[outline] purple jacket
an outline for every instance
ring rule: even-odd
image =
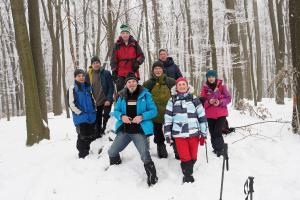
[[[203,85],[200,96],[204,98],[205,102],[204,101],[204,106],[207,119],[208,118],[216,119],[220,117],[227,116],[228,116],[228,113],[227,106],[231,101],[231,97],[225,85],[222,85],[222,80],[217,80],[217,85],[214,91],[206,84]],[[212,99],[217,99],[221,102],[218,106],[214,106],[208,102]]]

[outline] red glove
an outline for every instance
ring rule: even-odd
[[[205,143],[206,138],[202,136],[199,138],[199,143],[202,147]]]

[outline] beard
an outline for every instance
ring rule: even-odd
[[[133,87],[128,88],[129,93],[131,93],[131,94],[135,92],[137,88],[137,86]]]

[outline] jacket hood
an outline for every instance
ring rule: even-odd
[[[166,61],[163,62],[164,66],[164,67],[168,67],[172,65],[174,65],[174,61],[172,57],[168,57]]]

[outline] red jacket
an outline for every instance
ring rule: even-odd
[[[207,118],[217,119],[217,118],[225,116],[229,116],[228,115],[227,105],[231,102],[231,97],[226,87],[227,86],[222,85],[222,80],[217,80],[217,85],[215,89],[213,90],[206,84],[203,85],[200,96],[204,98],[205,102],[204,103],[205,113]],[[218,99],[221,103],[217,106],[212,105],[208,102],[212,99]]]
[[[139,45],[137,41],[132,36],[129,37],[128,45],[125,45],[122,38],[120,36],[114,46],[111,59],[111,67],[112,71],[115,71],[117,76],[126,77],[129,72],[135,72],[135,74],[139,79],[139,70],[135,71],[133,70],[133,66],[136,61],[136,65],[141,65],[144,61],[145,58],[140,46]]]

